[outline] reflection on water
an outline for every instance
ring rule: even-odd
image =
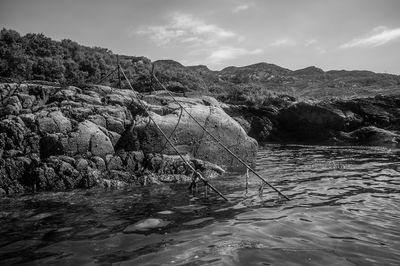
[[[238,174],[228,174],[221,179],[212,181],[231,201],[224,202],[211,192],[205,198],[204,187],[195,195],[189,195],[187,186],[177,185],[120,191],[78,191],[62,193],[48,193],[0,200],[0,265],[176,265],[398,265],[400,260],[400,151],[374,148],[353,147],[290,146],[272,145],[260,151],[257,166],[258,171],[292,199],[286,202],[266,187],[261,195],[259,191],[260,183],[254,176],[250,176],[249,188],[246,194],[245,176]]]

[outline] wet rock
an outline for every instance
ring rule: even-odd
[[[98,186],[102,180],[102,175],[103,177],[102,171],[88,167],[85,173],[83,173],[83,177],[80,179],[78,185],[77,183],[77,187],[84,188],[90,188],[96,186]]]
[[[106,188],[119,189],[123,188],[127,186],[127,183],[123,181],[119,180],[111,179],[102,179],[101,181],[101,185]]]
[[[396,146],[400,141],[400,135],[390,131],[372,126],[364,127],[344,135],[351,138],[350,139],[353,143],[361,145],[366,145],[364,144],[379,146]]]
[[[26,179],[27,170],[29,166],[30,162],[29,158],[23,157],[18,157],[14,158],[8,158],[4,160],[0,158],[0,188],[4,190],[8,194],[20,193],[25,191],[23,185]]]
[[[191,176],[180,174],[164,174],[156,176],[157,180],[163,183],[190,183],[194,180],[193,179]]]

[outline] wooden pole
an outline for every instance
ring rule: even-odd
[[[117,65],[118,71],[119,89],[121,89],[121,80],[120,67],[119,60],[119,56],[117,53]]]
[[[235,154],[225,145],[221,142],[210,132],[193,117],[191,113],[186,110],[182,105],[172,94],[158,79],[153,72],[152,76],[153,78],[162,89],[167,92],[167,93],[188,115],[188,116],[194,120],[196,124],[200,126],[204,132],[205,132],[217,143],[236,159],[243,165],[260,179],[271,188],[287,200],[291,200],[290,199],[262,177],[248,164],[243,160]]]
[[[174,150],[182,160],[192,171],[205,185],[209,187],[222,198],[227,201],[229,201],[221,192],[212,185],[197,171],[195,169],[180,153],[172,142],[149,113],[148,108],[142,101],[138,96],[138,93],[136,93],[122,68],[118,66],[127,82],[130,87],[135,93],[135,95],[139,103],[143,108],[146,112],[149,118],[154,124],[157,129],[161,133],[168,143]]]

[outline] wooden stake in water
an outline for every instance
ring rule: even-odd
[[[261,180],[260,185],[258,192],[259,192],[259,196],[261,199],[263,195],[264,185],[264,184]]]
[[[246,190],[246,195],[247,197],[248,189],[248,184],[249,174],[249,170],[250,169],[246,168],[246,188],[245,186]]]

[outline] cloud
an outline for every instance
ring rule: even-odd
[[[207,59],[212,63],[217,64],[222,62],[226,60],[234,59],[241,56],[258,54],[262,52],[262,50],[260,49],[249,50],[244,48],[231,47],[227,46],[228,47],[221,47],[218,49],[212,52],[210,56]]]
[[[213,24],[208,24],[203,21],[188,14],[176,13],[171,17],[170,22],[165,25],[159,26],[149,26],[141,29],[136,33],[143,35],[147,35],[160,46],[165,45],[171,42],[192,43],[199,42],[212,43],[224,39],[231,38],[237,35],[233,32],[222,28]]]
[[[362,47],[377,47],[383,45],[392,41],[396,39],[400,38],[400,28],[390,29],[386,27],[378,27],[374,29],[365,37],[363,38],[357,38],[350,41],[341,45],[340,44],[340,48],[345,49],[349,48]]]
[[[317,43],[317,40],[316,39],[312,39],[310,40],[304,44],[306,45],[304,46],[308,47],[312,45]]]
[[[201,63],[220,65],[226,60],[234,59],[242,56],[258,54],[263,51],[259,49],[245,47],[245,37],[214,24],[206,23],[205,21],[188,14],[178,13],[174,13],[164,25],[156,25],[143,27],[134,33],[145,36],[149,38],[159,46],[163,46],[166,48],[171,48],[180,49],[179,54],[188,56],[185,62],[203,62]]]
[[[242,11],[246,10],[251,6],[248,4],[241,4],[243,5],[239,5],[235,7],[232,11],[234,13],[238,13]]]
[[[283,38],[285,39],[279,39],[269,44],[269,46],[275,47],[292,46],[296,44],[296,42],[291,39],[287,38]]]

